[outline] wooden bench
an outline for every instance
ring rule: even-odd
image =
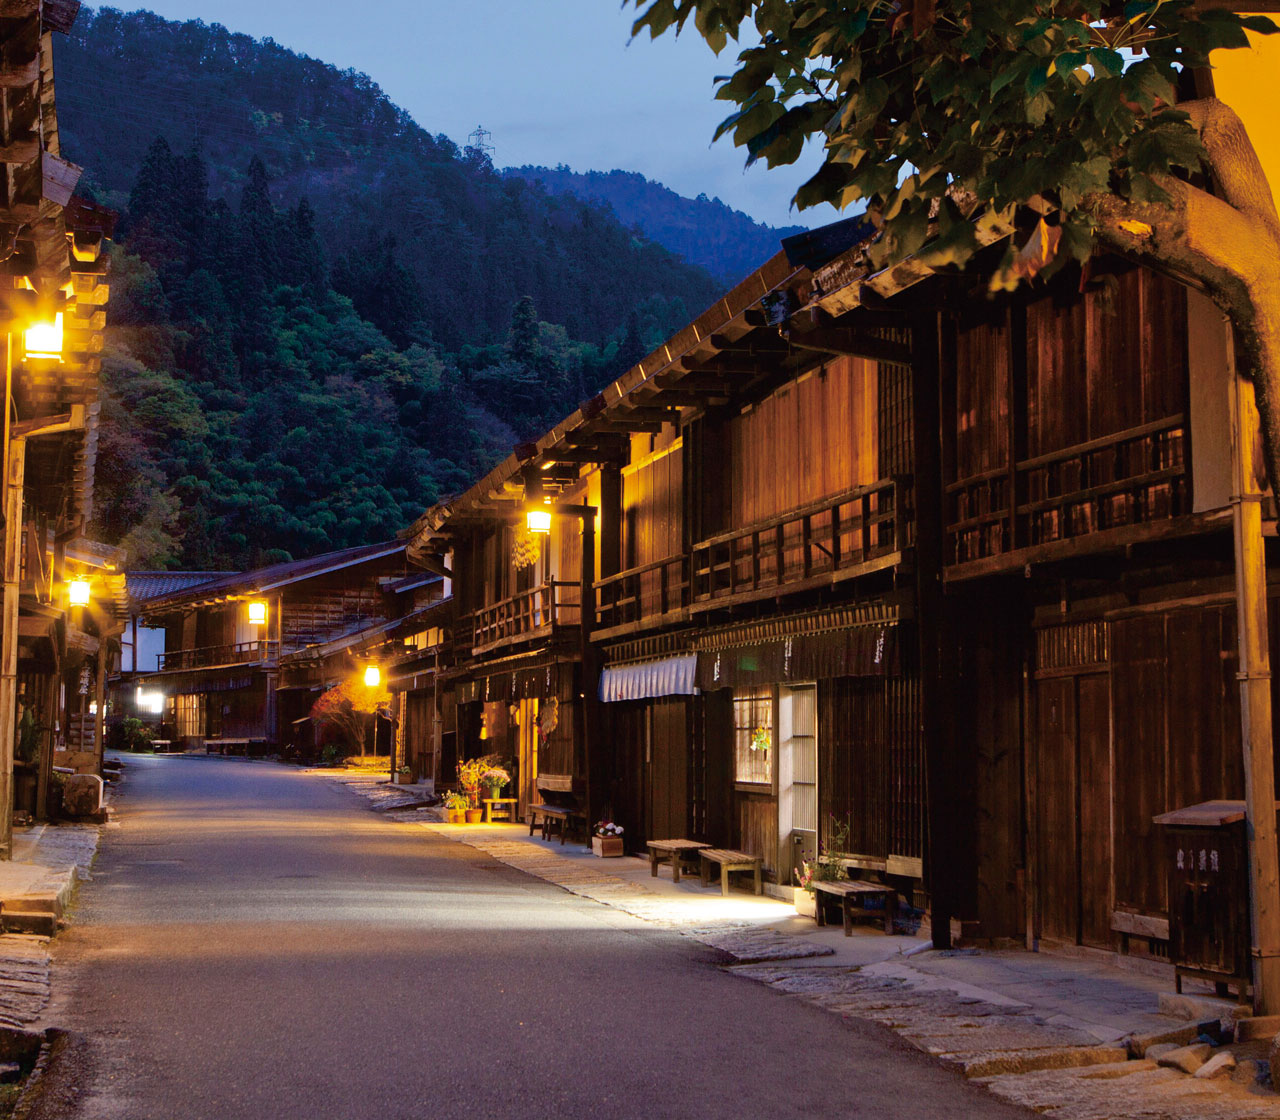
[[[843,914],[844,936],[852,936],[852,920],[856,912],[858,916],[876,916],[874,912],[866,910],[865,905],[868,900],[882,897],[884,905],[883,923],[885,934],[893,934],[893,923],[897,907],[897,889],[885,884],[859,880],[813,880],[812,885],[815,891],[815,914],[818,925],[825,925],[824,902],[823,894],[839,900]],[[852,904],[854,899],[860,900],[861,905],[855,910]]]
[[[503,819],[514,822],[518,798],[486,798],[481,800],[484,810],[484,823],[491,823],[496,819]]]
[[[528,806],[529,835],[533,836],[535,827],[541,817],[542,839],[550,840],[552,822],[557,822],[561,843],[564,844],[569,830],[580,823],[585,834],[587,822],[586,813],[578,801],[578,782],[571,775],[539,775],[536,782],[539,802]]]
[[[754,894],[762,895],[761,871],[763,858],[739,851],[724,849],[705,848],[699,850],[701,883],[705,887],[709,885],[710,868],[713,864],[718,865],[723,896],[727,896],[729,891],[729,873],[736,871],[752,871],[754,878]]]
[[[672,881],[677,884],[680,880],[683,862],[687,862],[691,871],[695,869],[693,865],[697,854],[701,850],[709,848],[709,844],[683,839],[666,839],[647,842],[652,877],[657,877],[659,862],[670,862],[672,869]]]

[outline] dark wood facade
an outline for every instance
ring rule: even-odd
[[[618,817],[635,847],[648,838],[680,835],[757,852],[779,888],[789,883],[796,856],[843,834],[843,855],[864,874],[887,876],[930,910],[937,941],[956,933],[999,942],[1057,942],[1161,955],[1169,918],[1152,816],[1184,804],[1242,794],[1229,524],[1228,330],[1206,300],[1167,278],[1115,259],[1012,295],[989,296],[981,285],[907,266],[871,277],[854,249],[814,265],[781,255],[563,424],[517,453],[464,496],[415,525],[411,554],[471,574],[458,593],[477,614],[522,589],[502,558],[532,472],[543,472],[557,501],[593,509],[592,587],[567,541],[551,539],[560,566],[543,564],[541,579],[579,585],[568,609],[528,606],[493,645],[462,629],[459,695],[472,698],[488,679],[508,699],[522,688],[520,672],[559,658],[574,661],[583,740],[556,764],[590,785],[592,810]]]

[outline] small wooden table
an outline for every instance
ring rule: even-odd
[[[729,890],[729,873],[736,871],[752,871],[754,878],[754,894],[762,895],[761,871],[763,858],[739,851],[723,849],[704,848],[699,851],[701,884],[705,887],[709,885],[710,868],[713,863],[719,866],[722,894],[727,897]]]
[[[667,839],[647,841],[652,878],[657,876],[659,862],[670,862],[672,869],[672,879],[674,883],[680,882],[682,861],[688,861],[691,872],[693,868],[693,860],[697,852],[709,848],[710,844],[684,839]]]
[[[484,823],[492,823],[496,818],[514,822],[516,807],[518,803],[518,798],[484,798],[482,802],[484,809]]]
[[[853,898],[861,899],[862,904],[856,909],[860,916],[875,916],[864,908],[868,899],[879,897],[884,899],[884,933],[893,934],[893,923],[897,907],[897,890],[885,884],[856,880],[837,880],[833,881],[813,880],[812,885],[815,890],[815,914],[818,925],[825,925],[822,894],[827,894],[839,898],[841,904],[845,937],[852,936],[852,919],[855,913],[852,903]]]

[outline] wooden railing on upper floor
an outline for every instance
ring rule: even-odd
[[[684,554],[632,568],[596,582],[596,628],[603,629],[658,618],[687,607],[690,600],[690,558]]]
[[[1110,435],[959,480],[946,487],[946,564],[955,565],[1064,541],[1105,530],[1174,518],[1190,511],[1190,491],[1185,457],[1186,417],[1178,415]]]
[[[578,583],[553,580],[477,610],[474,614],[473,652],[477,653],[494,646],[549,632],[557,626],[577,626],[580,622],[580,588]]]
[[[686,555],[678,555],[609,576],[596,582],[596,629],[605,630],[642,623],[656,624],[683,611],[696,611],[709,605],[802,590],[863,573],[890,562],[912,543],[912,481],[902,476],[851,489],[814,503],[701,541]]]
[[[227,644],[168,651],[158,655],[158,671],[183,670],[233,664],[245,664],[276,660],[279,655],[279,642],[272,640],[260,640],[255,642]]]
[[[912,542],[912,483],[909,477],[898,477],[845,491],[823,501],[704,540],[694,546],[691,559],[692,605],[789,590],[795,591],[845,575],[855,575],[882,559],[903,552]]]

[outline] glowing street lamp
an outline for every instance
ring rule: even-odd
[[[526,513],[526,526],[528,531],[536,534],[549,535],[551,531],[551,525],[552,515],[550,510],[543,508],[529,508]]]
[[[83,577],[77,577],[68,582],[68,598],[71,606],[82,607],[88,606],[91,600],[91,586],[89,580]]]
[[[248,604],[248,620],[250,624],[257,625],[264,625],[267,620],[267,603],[264,601],[250,601]]]
[[[381,681],[381,675],[379,667],[371,663],[364,669],[363,680],[366,687],[373,688],[377,687]]]
[[[57,312],[52,319],[35,322],[24,331],[24,346],[27,358],[60,359],[63,351],[63,312]]]

